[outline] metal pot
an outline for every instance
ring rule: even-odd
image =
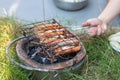
[[[75,11],[73,10],[78,10],[83,8],[88,4],[88,0],[54,0],[55,5],[59,8],[64,10]]]

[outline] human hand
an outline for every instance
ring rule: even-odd
[[[88,19],[86,22],[82,23],[82,26],[85,27],[89,27],[89,29],[87,31],[90,36],[95,37],[93,36],[98,36],[107,32],[107,24],[101,20],[97,18],[91,18],[93,19]]]

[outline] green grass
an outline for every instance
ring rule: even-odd
[[[82,74],[86,80],[120,80],[120,75],[119,77],[120,73],[120,54],[114,51],[109,44],[108,37],[97,37],[99,38],[95,38],[88,41],[88,40],[85,42],[84,43],[85,46],[87,51],[88,57],[88,59],[86,65],[88,66],[85,66],[86,68],[83,69]],[[87,72],[86,71],[84,75],[84,70],[85,72],[87,67]]]
[[[14,19],[10,18],[1,18],[0,21],[0,80],[28,80],[27,74],[20,68],[11,63],[6,56],[5,51],[5,49],[8,43],[16,37],[17,37],[17,34],[16,33],[18,30],[19,29],[17,24],[16,23]],[[10,50],[13,52],[13,49]]]
[[[60,80],[120,80],[120,53],[117,52],[113,50],[109,43],[108,38],[111,33],[104,37],[89,38],[85,40],[82,40],[86,49],[88,57],[87,58],[86,62],[77,70],[73,72],[66,72],[64,75],[64,77],[61,77]],[[15,33],[18,31],[19,27],[19,23],[14,20],[15,19],[7,18],[1,18],[0,21],[0,80],[31,80],[28,77],[28,75],[25,70],[21,69],[21,68],[16,66],[10,62],[8,58],[6,57],[5,52],[6,45],[11,41],[19,35]],[[13,51],[15,50],[11,49],[12,52],[15,52]]]
[[[86,40],[83,40],[84,45],[86,49],[88,57],[86,61],[80,69],[74,72],[72,72],[66,73],[66,79],[64,80],[120,80],[120,53],[117,52],[113,50],[109,43],[108,38],[109,35],[105,36],[107,37],[102,37],[90,38]]]

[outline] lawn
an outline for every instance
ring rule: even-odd
[[[87,56],[88,55],[85,63],[81,66],[79,70],[72,72],[68,72],[64,74],[64,77],[61,77],[60,80],[120,80],[120,53],[117,52],[113,50],[109,43],[108,39],[109,35],[115,32],[112,30],[111,29],[111,33],[109,33],[105,36],[102,36],[94,38],[89,38],[82,40],[87,52]],[[17,66],[10,62],[8,58],[7,58],[5,53],[5,49],[8,43],[12,41],[14,39],[20,35],[16,33],[18,31],[20,23],[15,20],[12,18],[0,18],[0,80],[32,80],[31,76],[30,78],[27,71]],[[11,50],[14,54],[14,49],[12,49]]]

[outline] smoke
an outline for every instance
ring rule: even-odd
[[[20,2],[20,0],[16,0],[10,7],[8,11],[8,16],[13,16],[16,12],[19,6]]]

